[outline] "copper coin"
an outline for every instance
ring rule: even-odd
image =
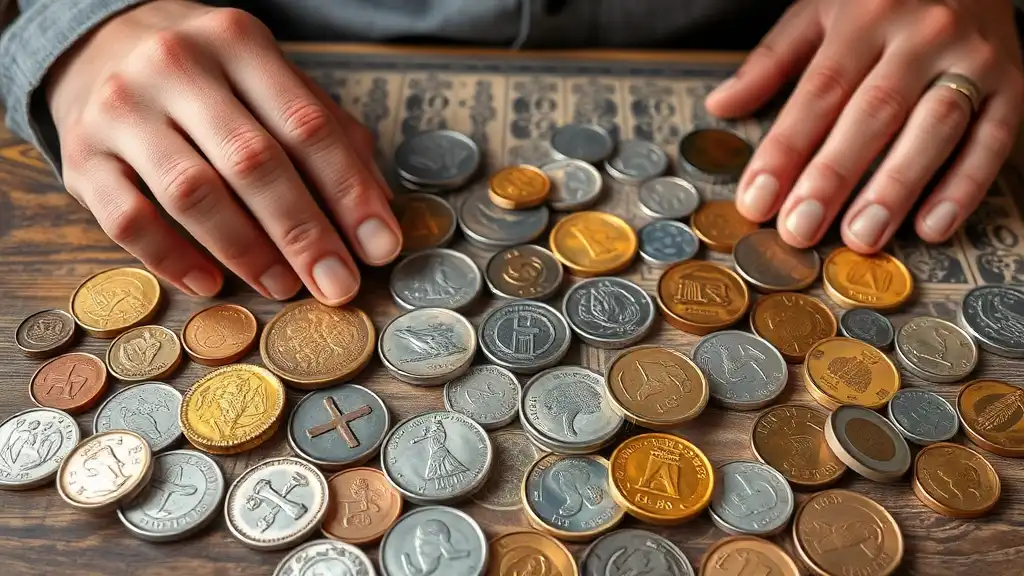
[[[22,353],[31,358],[49,358],[64,351],[72,344],[76,334],[76,324],[74,318],[64,310],[52,309],[41,311],[31,315],[21,322],[16,331],[16,343]]]
[[[971,382],[962,388],[957,398],[956,408],[966,434],[976,444],[989,452],[1010,457],[1024,457],[1024,388],[1019,387],[999,380],[985,379]]]
[[[62,410],[73,415],[88,411],[102,398],[107,388],[107,371],[103,362],[91,354],[75,352],[59,356],[42,365],[31,378],[30,395],[33,402],[40,406]]]
[[[799,555],[812,572],[820,576],[855,575],[886,576],[898,569],[904,553],[904,542],[900,529],[891,515],[880,505],[866,496],[846,490],[834,489],[816,493],[805,500],[794,517],[793,533]]]
[[[736,576],[753,575],[776,576],[799,576],[803,573],[793,559],[779,546],[767,540],[753,536],[733,536],[718,541],[711,545],[703,557],[700,573],[703,576]]]
[[[254,345],[258,329],[257,319],[247,308],[233,304],[218,304],[199,311],[188,320],[182,330],[181,339],[185,349],[191,359],[206,366],[219,366],[236,362],[248,353]]]
[[[961,445],[950,443],[936,443],[923,448],[915,458],[912,485],[915,495],[927,506],[938,513],[955,518],[971,518],[984,515],[995,506],[1001,496],[1001,486],[999,477],[992,465],[979,453]]]
[[[759,224],[745,219],[737,210],[733,201],[729,200],[717,200],[703,203],[691,217],[691,227],[697,236],[712,250],[718,252],[731,253],[736,243],[742,238],[758,229]]]
[[[683,136],[679,144],[679,157],[681,167],[690,173],[712,183],[734,182],[738,180],[754,151],[751,144],[734,132],[718,128],[697,128]]]
[[[753,451],[758,460],[778,470],[795,488],[818,489],[837,481],[846,470],[846,466],[830,449],[825,438],[826,414],[816,409],[796,404],[785,404],[772,407],[763,412],[754,423],[751,440]]]
[[[138,382],[164,379],[176,370],[180,363],[182,355],[180,342],[174,332],[162,326],[149,325],[133,328],[123,333],[113,340],[106,354],[106,362],[111,374],[121,381],[130,382]]]
[[[812,249],[800,249],[792,247],[784,242],[776,229],[764,228],[753,231],[742,238],[734,245],[733,256],[737,272],[748,282],[763,292],[790,291],[800,291],[811,285],[817,278],[820,273],[822,264],[820,256]]]
[[[392,203],[392,209],[400,225],[403,237],[402,253],[407,254],[445,246],[450,242],[455,232],[457,220],[455,211],[447,201],[432,194],[418,193],[397,195]]]
[[[572,555],[566,547],[553,537],[537,532],[522,531],[503,534],[490,542],[490,557],[486,576],[526,576],[530,575],[543,576],[577,576],[578,570]]]
[[[328,478],[328,509],[321,526],[323,534],[330,538],[356,545],[365,545],[377,542],[397,520],[401,514],[403,505],[401,495],[387,480],[382,472],[373,468],[360,467],[344,470]]]
[[[700,260],[689,260],[675,264],[664,271],[658,281],[657,301],[660,309],[667,322],[678,329],[697,335],[704,335],[727,328],[740,320],[749,308],[750,295],[745,283],[735,272],[718,264]]]
[[[836,336],[838,326],[834,316],[825,304],[816,298],[802,294],[789,292],[780,292],[760,298],[754,305],[750,314],[750,321],[753,332],[777,348],[789,364],[803,362],[809,349],[819,341]]]

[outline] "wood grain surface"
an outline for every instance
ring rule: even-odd
[[[465,53],[381,52],[364,46],[352,54],[339,47],[290,47],[295,59],[377,134],[384,160],[403,136],[441,124],[469,133],[486,148],[489,168],[514,161],[535,161],[551,125],[578,119],[612,124],[623,138],[648,135],[669,149],[688,126],[712,121],[700,115],[702,94],[735,65],[736,57],[663,54],[543,58],[524,54],[468,58]],[[0,128],[0,420],[29,406],[28,379],[41,362],[24,358],[13,343],[16,325],[39,308],[66,307],[73,289],[85,277],[101,269],[135,262],[104,235],[89,213],[65,192],[35,150]],[[132,538],[113,513],[91,516],[65,505],[52,486],[24,492],[0,492],[0,574],[194,574],[270,574],[284,553],[252,552],[229,535],[222,516],[201,534],[180,543],[152,544]],[[837,486],[865,493],[886,507],[897,520],[906,540],[906,555],[899,573],[924,575],[979,574],[990,576],[1021,574],[1024,556],[1024,462],[985,453],[1003,480],[1003,495],[993,514],[978,520],[954,520],[937,515],[915,499],[907,478],[890,486],[873,483],[848,472]],[[897,327],[911,315],[930,314],[952,319],[959,297],[972,286],[988,282],[1022,282],[1021,244],[1024,228],[1011,190],[1021,190],[1020,172],[1010,167],[975,219],[948,246],[923,247],[907,236],[891,248],[914,271],[919,287],[916,301],[892,318]],[[711,407],[695,421],[676,431],[703,449],[715,464],[752,457],[748,439],[756,414]],[[415,388],[390,378],[376,358],[357,380],[381,395],[397,420],[443,407],[441,389]],[[696,568],[709,544],[726,536],[705,515],[678,528],[651,528],[679,545]],[[365,287],[354,304],[371,313],[378,330],[397,313],[386,288],[389,269],[365,270]],[[230,482],[247,467],[267,457],[290,454],[282,429],[268,443],[247,454],[217,458]],[[491,536],[527,527],[521,511],[493,512],[470,503],[464,507]],[[619,213],[637,227],[647,221],[635,203],[635,189],[610,183],[599,209]],[[165,287],[166,305],[156,321],[178,332],[188,316],[211,302],[188,298]],[[248,306],[264,325],[283,305],[263,299],[234,279],[218,299]],[[975,375],[1024,384],[1024,363],[984,353]],[[602,371],[614,353],[581,346],[575,342],[564,362]],[[646,343],[662,343],[689,352],[697,339],[660,321]],[[182,392],[210,369],[187,361],[168,381]],[[789,383],[781,401],[815,405],[800,382],[798,367],[791,367]],[[658,272],[638,262],[625,274],[653,293]],[[770,120],[756,119],[732,126],[756,142]],[[959,386],[927,384],[905,374],[905,385],[919,385],[953,399]],[[103,356],[109,341],[83,337],[76,349]],[[482,265],[490,254],[467,245],[461,238],[454,244]],[[488,295],[468,316],[475,324],[497,301]],[[701,187],[704,197],[727,197],[733,192],[728,186]],[[84,435],[92,432],[93,411],[77,418]],[[774,539],[793,552],[789,530]],[[289,390],[287,411],[301,398],[301,392]],[[838,311],[817,284],[811,291]],[[820,249],[825,253],[834,246],[834,237]],[[258,351],[243,360],[259,363]],[[726,263],[728,256],[702,254]],[[623,526],[641,526],[634,519]]]

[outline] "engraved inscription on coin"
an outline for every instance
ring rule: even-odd
[[[895,331],[890,321],[884,316],[872,310],[861,307],[845,311],[839,319],[839,330],[843,336],[860,340],[881,350],[888,350],[892,347],[895,335]]]
[[[910,450],[905,440],[890,422],[876,412],[860,406],[843,405],[839,407],[828,416],[825,427],[825,438],[833,452],[850,468],[869,479],[879,482],[893,482],[899,479],[908,469],[911,463]]]
[[[949,443],[938,443],[923,449],[915,459],[912,485],[915,495],[930,508],[938,513],[957,518],[971,518],[983,515],[995,506],[1001,494],[1001,484],[997,473],[990,463],[980,454],[962,445]]]
[[[627,184],[637,185],[649,179],[660,176],[667,170],[669,162],[667,155],[657,144],[643,140],[624,140],[619,143],[615,154],[605,162],[606,169],[613,178]]]
[[[133,328],[123,333],[113,340],[107,352],[106,358],[110,373],[120,380],[131,382],[162,379],[173,373],[180,363],[182,354],[181,345],[176,335],[165,327],[152,325]]]
[[[836,336],[837,328],[836,320],[826,305],[816,298],[798,293],[780,292],[760,298],[754,305],[750,314],[752,330],[779,350],[788,363],[796,363],[803,362],[809,349],[822,340]]]
[[[704,555],[701,567],[701,576],[746,576],[750,574],[758,574],[768,576],[801,576],[804,572],[787,553],[778,545],[755,536],[732,536],[719,541],[711,545]]]
[[[623,425],[623,419],[613,411],[607,396],[603,377],[585,368],[570,366],[560,366],[537,374],[524,386],[520,413],[524,426],[533,429],[546,445],[594,448],[605,444],[616,435]]]
[[[791,488],[782,474],[769,466],[757,462],[733,461],[718,467],[715,472],[716,483],[709,510],[712,519],[716,526],[729,533],[765,536],[777,533],[785,527],[794,511],[795,498]]]
[[[799,291],[811,285],[817,278],[821,269],[821,259],[813,249],[797,249],[785,243],[774,228],[766,228],[753,231],[736,242],[733,251],[733,256],[737,272],[758,289],[765,292],[784,291]]]
[[[816,401],[833,410],[843,404],[853,404],[875,409],[882,407],[900,387],[901,381],[900,374],[890,359],[878,350],[860,341],[842,337],[824,339],[811,347],[807,354],[802,377],[806,387]]]
[[[753,154],[753,146],[737,134],[726,129],[701,127],[693,130],[684,136],[679,142],[679,157],[681,167],[688,172],[704,180],[714,183],[734,182],[738,180],[743,170]]]
[[[551,187],[551,183],[546,174],[538,168],[528,165],[520,165],[502,168],[489,179],[489,198],[495,205],[508,210],[528,209],[544,203],[548,198]]]
[[[898,391],[888,403],[887,410],[889,419],[895,427],[908,441],[923,445],[950,440],[959,429],[958,417],[953,407],[938,394],[918,388],[903,388]]]
[[[161,300],[162,293],[160,285],[155,276],[142,269],[126,267],[107,270],[96,274],[86,279],[76,290],[71,298],[70,312],[86,332],[97,338],[111,338],[130,328],[146,322],[154,315]]]
[[[324,534],[333,539],[356,545],[365,545],[377,542],[397,520],[403,510],[401,494],[389,484],[384,474],[376,468],[350,468],[328,478],[328,490],[329,506],[321,528]]]
[[[491,541],[490,546],[492,554],[487,574],[495,576],[526,576],[534,574],[545,576],[579,576],[572,554],[555,538],[542,533],[522,531],[502,534]]]
[[[700,239],[713,251],[728,253],[732,252],[735,245],[740,239],[757,230],[760,226],[755,222],[747,221],[737,210],[733,200],[715,200],[702,203],[693,214],[691,218],[691,227]]]
[[[833,251],[826,259],[823,268],[823,275],[825,291],[837,304],[846,308],[864,307],[880,311],[894,311],[903,305],[912,295],[914,284],[912,276],[902,262],[887,253],[877,253],[873,255],[863,255],[845,247]]]
[[[673,220],[656,220],[642,227],[638,232],[639,240],[639,251],[644,262],[651,266],[662,267],[693,258],[697,253],[699,246],[699,241],[691,229],[686,225]]]
[[[14,414],[0,424],[0,490],[22,490],[34,488],[51,482],[65,458],[80,441],[81,435],[75,420],[62,411],[46,408],[34,408]]]
[[[497,296],[507,298],[521,298],[539,300],[546,300],[556,293],[563,283],[563,267],[550,251],[535,245],[528,244],[507,249],[492,256],[487,264],[485,277],[491,291]]]
[[[493,204],[489,198],[486,190],[479,190],[465,198],[460,207],[458,223],[468,241],[486,249],[505,248],[531,242],[540,236],[547,227],[550,216],[548,208],[543,205],[527,210],[505,210]]]
[[[602,536],[585,550],[580,561],[581,576],[636,575],[646,574],[662,576],[694,576],[693,568],[681,550],[670,541],[654,533],[637,529],[621,529]]]
[[[447,383],[444,389],[444,401],[446,409],[469,417],[488,430],[504,427],[517,417],[520,400],[520,385],[514,375],[506,369],[492,365],[473,366],[460,377]]]
[[[632,422],[653,429],[668,429],[695,418],[705,409],[709,396],[709,388],[705,376],[690,359],[678,351],[658,346],[638,346],[625,351],[611,361],[607,369],[606,379],[612,407],[624,417]]]
[[[371,576],[375,574],[373,563],[365,553],[355,546],[343,542],[321,539],[308,542],[294,549],[282,559],[274,571],[273,576],[326,576],[330,575],[351,576]]]
[[[586,343],[599,348],[615,349],[628,347],[642,340],[652,328],[655,315],[655,305],[650,296],[641,288],[632,282],[618,277],[601,277],[584,280],[572,287],[567,293],[563,301],[562,312],[574,332]]]
[[[566,541],[585,541],[614,528],[623,519],[624,511],[610,496],[608,484],[608,462],[600,456],[570,456],[548,455],[537,461],[530,469],[523,483],[522,496],[529,519],[538,529]]]
[[[957,397],[956,408],[965,432],[973,442],[989,452],[1011,457],[1024,457],[1024,389],[1000,380],[984,379],[974,381],[964,386]]]
[[[602,161],[611,155],[614,149],[614,142],[609,133],[599,126],[587,124],[568,124],[553,131],[551,138],[551,146],[556,153],[564,157],[581,160],[591,164],[595,164]]]
[[[146,382],[121,389],[104,402],[96,413],[93,424],[94,434],[114,430],[130,430],[137,433],[147,440],[153,453],[162,451],[179,441],[182,435],[178,420],[183,396],[172,387],[158,382]]]
[[[320,390],[310,393],[297,404],[291,414],[288,425],[288,443],[295,453],[326,470],[333,470],[362,463],[376,455],[390,426],[389,412],[380,397],[364,387],[352,384]]]
[[[479,147],[467,136],[452,130],[436,130],[422,132],[403,141],[395,150],[395,163],[401,176],[405,179],[424,186],[457,187],[472,177],[480,163],[481,155]]]
[[[495,473],[491,474],[482,488],[473,495],[473,500],[485,508],[492,510],[518,510],[521,506],[520,489],[528,469],[543,453],[534,443],[530,442],[528,434],[519,429],[507,428],[490,433],[490,436],[495,453],[494,462]]]
[[[404,382],[419,385],[439,385],[460,375],[468,368],[475,354],[477,345],[476,333],[471,323],[464,317],[456,312],[440,308],[420,308],[399,316],[390,322],[381,333],[379,348],[380,357],[391,374]]]
[[[538,302],[514,301],[502,305],[485,316],[480,325],[480,345],[484,354],[491,362],[518,373],[531,374],[557,364],[567,352],[571,338],[566,320],[551,306]]]
[[[453,250],[439,248],[419,252],[408,257],[395,266],[391,274],[390,289],[393,297],[398,305],[406,309],[436,307],[457,310],[464,309],[474,301],[480,293],[483,285],[483,278],[475,263],[467,256]]]
[[[560,221],[552,228],[549,238],[549,243],[554,254],[574,275],[584,277],[615,274],[627,268],[631,263],[638,249],[638,240],[635,232],[629,224],[617,216],[605,212],[585,211],[572,213]]]
[[[785,404],[772,407],[764,411],[754,423],[751,440],[752,449],[757,459],[782,473],[791,484],[800,488],[817,489],[834,482],[845,472],[846,466],[832,452],[826,442],[824,434],[826,414],[816,409],[794,404]]]
[[[219,366],[237,361],[249,352],[254,343],[258,330],[257,320],[253,314],[244,307],[232,304],[218,304],[202,310],[191,317],[186,324],[181,334],[184,347],[191,359],[199,363],[210,366]]]
[[[1024,292],[1007,286],[989,285],[975,288],[965,295],[958,311],[960,324],[975,338],[983,349],[998,355],[1014,358],[1024,358]]]
[[[674,265],[663,272],[658,282],[658,303],[666,320],[676,328],[694,334],[703,335],[732,326],[746,313],[750,299],[749,292],[743,280],[734,272],[720,265],[705,261],[689,260]]]
[[[551,183],[551,188],[548,203],[551,209],[558,211],[572,211],[585,209],[594,203],[599,199],[602,190],[603,182],[600,172],[587,162],[575,159],[557,160],[542,167],[543,172],[547,175]]]
[[[19,348],[26,356],[34,358],[47,358],[63,351],[71,344],[75,336],[76,325],[73,317],[67,312],[57,309],[50,309],[41,311],[31,315],[21,322],[16,330],[16,342]]]
[[[66,502],[79,509],[97,512],[107,511],[117,507],[119,503],[131,501],[146,485],[150,479],[153,468],[152,454],[145,439],[131,431],[116,430],[94,435],[77,445],[66,457],[60,466],[57,476],[57,486],[59,494]]]
[[[74,415],[84,412],[92,408],[102,397],[107,389],[107,371],[103,362],[91,354],[72,352],[53,358],[41,366],[30,379],[30,396],[33,402],[42,407],[58,409]]]
[[[711,334],[701,339],[692,351],[693,359],[707,378],[711,397],[724,406],[735,409],[750,410],[761,408],[773,402],[783,391],[788,379],[788,370],[781,354],[765,340],[740,331],[728,330]]]
[[[794,539],[801,558],[815,573],[823,576],[833,574],[869,574],[873,576],[888,576],[898,568],[904,552],[904,544],[900,530],[894,519],[882,506],[865,496],[846,490],[833,489],[817,493],[806,499],[796,514],[793,524]]]
[[[917,317],[910,320],[900,329],[896,336],[896,344],[897,358],[905,369],[926,381],[941,383],[952,383],[964,379],[974,370],[978,360],[978,352],[977,347],[971,337],[959,327],[947,321],[929,317]]]
[[[642,211],[652,218],[681,219],[689,216],[696,210],[700,203],[700,196],[697,190],[692,184],[681,178],[668,176],[650,179],[642,184],[638,191],[638,198]]]
[[[186,438],[195,446],[207,452],[221,454],[232,454],[250,450],[272,436],[279,424],[285,401],[284,387],[275,375],[260,366],[239,364],[226,366],[213,371],[196,382],[186,393],[183,399],[179,416],[179,423]]]
[[[434,195],[421,193],[397,195],[390,205],[402,230],[402,253],[409,254],[428,249],[442,247],[450,243],[456,228],[456,213],[448,202]]]
[[[404,515],[388,532],[381,543],[379,553],[379,562],[382,576],[434,575],[439,576],[482,576],[487,565],[488,555],[487,540],[481,528],[468,514],[453,508],[442,506],[428,506],[413,510]]]

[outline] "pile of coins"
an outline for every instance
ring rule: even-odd
[[[482,154],[470,138],[449,130],[422,133],[400,144],[394,162],[407,192],[394,200],[405,238],[405,257],[392,268],[389,292],[403,312],[378,331],[365,311],[304,300],[285,305],[260,331],[254,314],[235,304],[216,304],[192,316],[178,333],[150,323],[161,302],[161,286],[150,273],[134,268],[107,269],[81,283],[68,309],[34,313],[17,328],[17,344],[27,356],[48,359],[29,381],[29,397],[38,405],[0,423],[0,489],[21,490],[54,482],[69,505],[94,513],[114,512],[133,535],[153,542],[181,539],[202,530],[222,508],[230,534],[254,550],[292,549],[275,573],[415,575],[607,574],[640,570],[672,576],[694,575],[693,566],[676,544],[645,529],[617,529],[627,515],[649,525],[680,525],[706,513],[728,535],[704,553],[701,574],[803,574],[892,574],[905,553],[900,529],[886,509],[862,494],[829,487],[849,469],[875,482],[898,483],[910,472],[911,490],[926,507],[950,517],[980,517],[994,507],[1002,491],[996,470],[979,452],[951,441],[960,429],[981,449],[1007,456],[1024,457],[1024,388],[992,379],[963,384],[954,406],[926,389],[902,387],[903,370],[931,383],[965,382],[978,363],[979,351],[1024,358],[1024,293],[998,285],[968,291],[955,323],[931,317],[914,318],[896,329],[882,313],[898,310],[914,294],[908,269],[890,254],[864,256],[842,247],[826,256],[790,247],[773,231],[743,220],[730,201],[702,201],[695,184],[734,181],[753,152],[750,145],[726,129],[697,129],[679,142],[678,165],[687,178],[666,175],[670,162],[663,149],[641,140],[616,143],[599,127],[570,124],[555,131],[550,144],[559,159],[542,167],[516,166],[501,169],[456,208],[436,193],[463,188],[477,172]],[[760,411],[749,434],[754,460],[712,464],[699,446],[672,431],[700,417],[710,401],[732,411]],[[442,393],[445,409],[393,422],[385,400],[354,382],[376,354],[387,373],[419,394]],[[602,193],[603,179],[599,168],[635,189],[640,210],[654,219],[638,231],[613,214],[589,210]],[[214,456],[244,453],[267,441],[284,424],[292,456],[259,461],[227,485]],[[498,509],[522,508],[532,529],[488,538],[474,518],[456,507],[470,498]],[[616,353],[603,373],[562,363],[573,339]],[[643,344],[660,314],[670,326],[700,337],[690,352]],[[184,356],[212,368],[183,394],[160,381],[176,371]],[[632,266],[638,255],[660,274],[654,295],[616,274]],[[792,363],[817,406],[779,403]],[[458,227],[470,242],[495,252],[481,270],[470,257],[447,248]],[[105,359],[72,351],[78,327],[93,337],[112,339]],[[485,288],[502,301],[475,325],[462,314],[480,300]],[[823,301],[802,292],[821,277],[827,296],[847,311],[837,319]],[[97,406],[92,435],[84,439],[72,416]],[[767,537],[791,527],[798,561]],[[732,255],[733,267],[695,258],[701,247]],[[285,385],[309,393],[286,415]],[[548,232],[548,248],[530,244],[548,230],[551,211],[566,211]],[[238,364],[258,339],[262,365]],[[829,544],[845,528],[862,546]],[[577,561],[562,542],[589,542]],[[379,544],[377,569],[360,548]],[[111,377],[127,384],[104,400]],[[797,506],[794,490],[816,491]],[[170,449],[184,436],[195,449]],[[562,292],[559,307],[545,303]],[[576,279],[564,291],[566,271]]]

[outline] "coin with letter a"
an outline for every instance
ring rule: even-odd
[[[896,356],[901,365],[908,371],[926,381],[940,383],[953,383],[964,379],[974,370],[978,361],[978,351],[974,340],[964,331],[954,324],[937,318],[922,316],[908,320],[898,332],[895,339]]]
[[[682,352],[659,346],[637,346],[622,352],[609,363],[606,374],[606,379],[612,408],[630,422],[655,430],[675,428],[682,423],[696,418],[706,407],[709,396],[708,384],[704,373],[688,358]]]
[[[379,561],[382,576],[400,576],[433,574],[448,576],[483,576],[488,563],[488,549],[486,537],[479,524],[463,511],[445,506],[429,506],[415,509],[405,514],[388,532],[380,544]]]
[[[806,565],[818,576],[828,576],[836,574],[870,574],[880,576],[887,576],[894,573],[899,566],[904,554],[904,541],[899,528],[892,516],[880,505],[866,496],[847,490],[833,489],[814,494],[805,500],[796,513],[793,523],[793,534],[797,551]],[[836,530],[842,530],[847,527],[856,527],[862,534],[871,534],[870,545],[840,547],[833,544]]]
[[[108,349],[106,356],[107,365],[112,375],[125,382],[138,382],[148,380],[159,380],[165,378],[175,371],[180,363],[182,355],[182,347],[175,333],[165,327],[152,325],[133,328],[115,338]]]
[[[220,366],[235,362],[247,354],[254,344],[258,331],[258,325],[255,316],[246,308],[232,304],[218,304],[200,311],[192,316],[187,322],[181,333],[181,339],[186,352],[193,361],[209,366]]]
[[[826,305],[815,297],[793,292],[778,292],[760,298],[751,309],[750,321],[753,332],[770,343],[779,350],[788,363],[796,363],[803,362],[809,349],[822,340],[836,336],[837,328],[836,320]]]
[[[821,259],[813,249],[797,249],[785,243],[774,228],[766,228],[753,231],[736,242],[733,251],[733,256],[737,272],[758,289],[763,292],[773,292],[778,291],[795,292],[805,289],[817,279],[821,269]]]
[[[823,266],[823,276],[825,292],[837,304],[845,308],[867,308],[882,312],[891,312],[898,309],[909,300],[913,292],[914,282],[909,270],[896,258],[889,254],[880,252],[872,255],[863,255],[843,246],[834,251],[827,257]]]
[[[352,384],[314,391],[301,399],[292,412],[288,424],[288,444],[296,454],[326,470],[334,470],[363,463],[376,455],[390,426],[390,414],[380,397],[364,387]]]
[[[701,565],[701,576],[741,576],[749,569],[761,574],[776,576],[800,576],[804,573],[786,551],[776,544],[755,536],[732,536],[712,544],[706,552]]]
[[[919,445],[927,445],[952,439],[960,428],[956,411],[947,401],[937,394],[920,388],[901,388],[893,397],[887,405],[887,415],[897,430],[909,441]]]
[[[551,454],[542,458],[532,465],[522,483],[522,498],[528,519],[535,528],[565,541],[587,541],[614,528],[623,519],[624,511],[610,495],[608,484],[608,461],[595,455],[565,456]]]
[[[379,353],[385,367],[395,378],[410,384],[425,386],[439,385],[458,377],[468,369],[476,353],[477,343],[476,333],[471,323],[459,313],[444,308],[419,308],[395,318],[385,327],[380,336]]]
[[[162,289],[155,276],[144,269],[125,267],[102,271],[88,278],[77,288],[72,296],[69,309],[76,321],[88,334],[97,338],[112,338],[130,328],[146,323],[155,315],[162,298]]]
[[[617,216],[605,212],[586,211],[573,213],[559,221],[552,229],[548,240],[553,253],[574,275],[582,277],[605,275],[612,275],[625,269],[632,263],[638,249],[638,241],[636,233],[629,224]]]
[[[940,514],[956,518],[972,518],[981,516],[993,509],[1001,496],[1001,484],[997,472],[981,454],[962,445],[944,442],[931,445],[920,451],[915,459],[912,483],[913,492],[925,505]]]
[[[740,239],[755,231],[759,228],[759,224],[746,220],[737,210],[732,200],[715,200],[701,204],[691,217],[691,227],[704,244],[714,251],[726,253],[732,252],[735,245]]]
[[[672,220],[656,220],[645,225],[638,231],[640,255],[645,263],[654,267],[665,267],[694,257],[699,249],[699,240],[690,228],[683,223]]]
[[[1006,286],[996,285],[988,285],[974,288],[965,295],[957,312],[960,325],[972,335],[983,349],[1001,356],[1013,358],[1024,358],[1024,291]]]
[[[397,520],[401,514],[403,506],[400,493],[389,483],[382,472],[374,468],[359,467],[344,470],[328,478],[328,495],[330,502],[321,529],[326,537],[356,545],[364,545],[376,543]]]
[[[184,395],[179,414],[179,423],[185,437],[195,446],[207,452],[217,454],[233,454],[251,450],[271,437],[279,425],[285,402],[284,388],[279,379],[266,369],[255,365],[233,364],[214,370],[196,382]]]
[[[1024,388],[1003,381],[991,379],[983,379],[973,381],[962,387],[957,397],[956,408],[966,435],[976,444],[987,451],[1004,456],[1020,458],[1024,456],[1024,412],[1021,408],[1024,403]]]
[[[845,311],[839,319],[839,331],[843,336],[860,340],[883,351],[888,351],[892,348],[895,335],[895,331],[890,321],[884,316],[873,310],[865,308],[857,308]]]
[[[444,389],[444,402],[446,409],[466,415],[487,430],[501,428],[517,418],[520,400],[520,385],[515,376],[507,369],[492,365],[481,365],[472,367],[460,377],[447,383]]]
[[[788,370],[781,354],[765,340],[740,331],[728,330],[710,334],[702,338],[692,350],[693,359],[707,378],[711,397],[723,406],[739,410],[755,410],[772,403],[783,391],[788,380]]]
[[[74,341],[76,334],[76,324],[74,318],[64,310],[50,309],[35,313],[23,320],[16,329],[16,344],[25,356],[32,358],[49,358],[66,350]]]
[[[424,250],[446,246],[451,240],[457,226],[457,218],[454,209],[446,200],[434,195],[422,193],[412,193],[396,196],[390,205],[402,230],[402,254],[410,254]]]
[[[563,301],[562,312],[574,332],[586,343],[599,348],[618,349],[629,347],[642,340],[651,330],[655,316],[655,303],[644,290],[631,281],[616,277],[599,277],[583,280],[569,289]]]
[[[824,431],[827,414],[810,407],[793,404],[784,404],[768,408],[755,421],[751,434],[751,446],[756,459],[780,471],[793,486],[805,489],[820,489],[838,480],[846,470],[846,465],[834,455],[825,440]]]
[[[576,159],[563,159],[543,166],[542,169],[551,182],[551,188],[547,203],[552,210],[561,211],[572,211],[585,209],[596,202],[600,197],[603,185],[603,181],[600,172],[590,164]]]
[[[628,528],[613,531],[600,537],[584,551],[580,562],[581,576],[606,576],[610,574],[642,574],[646,571],[653,575],[664,576],[694,576],[693,568],[681,550],[674,544],[661,536],[645,530]]]
[[[703,335],[727,328],[740,320],[749,308],[750,295],[745,283],[736,273],[720,265],[708,261],[688,260],[674,265],[664,271],[658,281],[658,304],[667,322],[680,330],[698,335]]]
[[[79,442],[81,437],[80,431],[74,419],[63,411],[47,408],[34,408],[16,413],[0,423],[0,490],[26,490],[50,483],[56,475],[61,464],[66,457]]]
[[[713,523],[725,532],[736,535],[770,536],[779,532],[788,524],[795,507],[794,494],[784,476],[773,468],[759,462],[733,461],[718,467],[715,472],[716,482],[709,510]]]
[[[544,303],[519,300],[501,305],[486,315],[480,325],[480,346],[485,356],[493,363],[518,373],[532,374],[555,365],[565,356],[571,340],[569,324],[555,309]]]
[[[502,250],[490,258],[486,266],[485,278],[492,293],[498,297],[514,299],[519,298],[537,300],[546,300],[555,294],[562,285],[564,275],[562,265],[550,251],[535,245],[528,244]]]
[[[90,354],[77,352],[70,352],[52,359],[43,364],[31,378],[29,394],[33,402],[42,407],[58,409],[74,415],[87,411],[97,404],[106,392],[108,385],[106,367],[100,359]]]
[[[689,216],[697,209],[701,200],[697,189],[690,183],[682,178],[668,176],[651,179],[643,183],[638,189],[638,198],[641,209],[644,213],[653,218],[678,220]]]
[[[487,572],[488,576],[506,576],[529,575],[536,565],[542,568],[542,575],[548,574],[562,576],[578,576],[578,571],[571,553],[556,538],[537,532],[522,531],[502,534],[490,542],[491,558]]]
[[[120,429],[134,431],[146,439],[154,453],[161,452],[179,441],[182,435],[178,420],[182,398],[180,392],[168,385],[157,382],[146,382],[121,389],[102,404],[95,415],[93,423],[93,432],[97,433]]]
[[[306,576],[333,575],[374,576],[375,572],[372,561],[364,552],[354,545],[332,540],[318,539],[306,543],[296,548],[283,558],[274,571],[273,576]]]
[[[482,289],[483,279],[478,267],[468,256],[450,249],[437,248],[419,252],[408,257],[397,264],[393,269],[390,279],[390,288],[392,296],[397,304],[407,310],[418,308],[435,307],[456,310],[463,310],[475,301]]]
[[[66,456],[57,473],[57,489],[61,497],[73,507],[90,512],[103,512],[112,510],[122,503],[131,501],[149,482],[153,469],[153,457],[147,442],[136,433],[124,430],[115,430],[94,435],[79,444]]]

